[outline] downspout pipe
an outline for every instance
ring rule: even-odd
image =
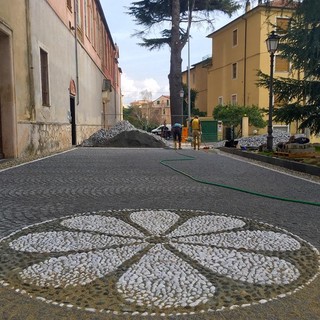
[[[30,97],[29,105],[30,103],[29,110],[29,118],[30,120],[34,120],[35,116],[35,89],[34,80],[33,69],[34,71],[33,62],[32,48],[31,37],[31,32],[30,11],[30,0],[26,0],[25,2],[26,8],[25,6],[26,12],[26,31],[27,43],[28,63],[28,67],[29,89],[29,99]]]
[[[74,15],[75,41],[75,58],[76,76],[76,97],[77,105],[79,105],[79,76],[78,59],[78,39],[77,28],[78,24],[77,17],[78,11],[77,4],[77,0],[74,0]]]
[[[115,112],[114,118],[115,122],[114,125],[117,121],[117,113],[118,109],[117,96],[117,66],[115,63],[114,68],[114,74],[113,78],[114,82],[114,114]]]
[[[191,118],[191,97],[190,78],[190,33],[188,33],[188,64],[187,77],[188,95],[188,125],[187,123],[188,131],[188,136],[191,136],[191,128],[190,124]],[[189,0],[188,1],[188,25],[190,25],[190,5]]]

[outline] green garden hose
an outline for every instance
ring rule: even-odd
[[[316,206],[320,206],[320,202],[313,202],[301,200],[285,198],[266,194],[256,192],[239,188],[227,185],[211,182],[199,179],[190,175],[190,174],[184,172],[173,167],[166,162],[170,162],[185,161],[195,160],[196,158],[192,156],[181,154],[177,152],[180,155],[185,157],[186,158],[170,159],[165,159],[160,161],[161,164],[180,174],[181,174],[199,183],[210,185],[214,186],[228,189],[253,195],[257,196],[276,200],[289,202],[302,204]]]

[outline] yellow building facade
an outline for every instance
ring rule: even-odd
[[[191,66],[190,70],[190,87],[197,92],[195,103],[195,108],[196,108],[203,112],[207,112],[207,107],[208,85],[208,69],[212,64],[212,57],[201,60],[202,61],[195,64]],[[188,69],[182,73],[182,83],[188,85]],[[184,98],[187,99],[187,97]]]
[[[270,55],[267,49],[265,41],[272,31],[281,32],[279,27],[285,26],[288,22],[294,11],[293,7],[286,7],[284,1],[271,1],[269,5],[262,3],[251,9],[247,6],[245,14],[234,20],[222,28],[207,36],[212,39],[212,66],[208,68],[207,112],[208,117],[212,115],[215,106],[222,104],[256,105],[262,108],[268,109],[269,101],[269,90],[257,86],[258,77],[257,73],[259,69],[266,74],[270,74]],[[280,52],[276,52],[274,62],[274,77],[289,77],[298,78],[298,73],[291,69],[289,62],[280,56]],[[273,129],[281,129],[285,131],[296,132],[296,125],[289,126],[279,123],[273,123]],[[267,128],[259,130],[259,133],[265,133]]]

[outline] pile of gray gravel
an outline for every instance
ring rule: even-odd
[[[238,140],[240,144],[240,146],[254,147],[258,147],[262,145],[267,143],[267,134],[263,134],[265,135],[259,135],[241,138],[236,140]],[[274,130],[272,136],[273,134],[273,144],[275,147],[278,143],[282,142],[286,142],[290,139],[290,134],[286,132],[279,130]]]
[[[267,134],[263,134],[265,135],[256,135],[248,137],[238,138],[240,139],[235,139],[239,144],[242,147],[258,147],[267,143]],[[282,142],[286,142],[290,139],[290,134],[286,132],[279,130],[274,130],[272,136],[273,134],[273,144],[275,147],[278,143]],[[226,140],[222,141],[220,141],[216,147],[223,147],[225,144]]]
[[[82,142],[81,146],[86,147],[137,147],[156,148],[160,148],[167,147],[167,143],[165,140],[158,136],[136,128],[128,121],[120,121],[113,127],[108,130],[101,129]]]

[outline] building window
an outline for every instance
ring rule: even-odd
[[[168,99],[166,102],[167,106],[170,106],[170,101]]]
[[[85,33],[88,38],[89,35],[89,17],[88,19],[89,6],[87,0],[84,0],[84,15],[85,29]]]
[[[231,104],[233,105],[237,104],[237,94],[233,94],[231,97]]]
[[[160,105],[160,100],[158,100],[157,103],[157,105]]]
[[[275,72],[288,72],[290,71],[290,67],[288,59],[285,58],[279,55],[278,55],[276,56],[275,57]]]
[[[42,105],[45,106],[49,106],[49,83],[48,64],[48,53],[42,49],[40,47],[40,59],[41,77],[41,81],[42,101]]]
[[[280,100],[279,95],[275,94],[274,93],[273,102],[274,108],[275,108],[282,107],[280,106],[284,103],[282,102],[284,101]]]
[[[67,0],[67,7],[72,13],[72,0]]]
[[[77,18],[77,26],[80,28],[82,28],[82,1],[80,0],[76,0],[76,4]]]
[[[232,79],[236,79],[237,77],[237,63],[233,63],[232,66]]]
[[[220,96],[218,98],[218,105],[223,105],[223,98],[224,97]]]
[[[234,29],[236,30],[233,30],[232,37],[232,44],[233,46],[237,46],[238,44],[238,29]]]
[[[289,18],[285,18],[281,17],[276,19],[276,32],[281,35],[286,33],[288,29],[290,20]]]

